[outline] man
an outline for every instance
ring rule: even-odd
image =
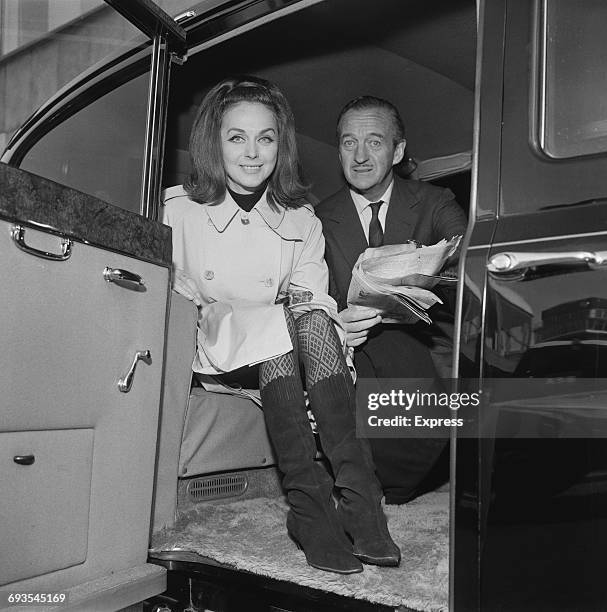
[[[402,243],[410,239],[426,246],[465,232],[467,223],[465,215],[450,191],[417,181],[403,179],[395,175],[393,168],[403,160],[406,145],[403,123],[398,111],[389,101],[364,95],[349,102],[339,115],[337,130],[340,162],[348,185],[318,205],[315,211],[322,221],[326,244],[326,257],[330,272],[332,294],[338,304],[347,334],[347,345],[354,348],[355,367],[360,378],[413,378],[430,380],[422,391],[441,390],[440,377],[450,376],[453,311],[433,307],[429,313],[435,322],[430,326],[422,322],[409,325],[382,324],[380,315],[375,309],[347,305],[346,300],[352,269],[360,253],[368,247]],[[387,503],[404,503],[432,487],[444,474],[436,474],[438,465],[446,466],[446,440],[403,439],[370,439],[379,478],[383,485]],[[449,297],[442,294],[446,303]]]

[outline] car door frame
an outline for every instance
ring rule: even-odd
[[[565,204],[583,204],[592,193],[571,201],[557,202],[556,210],[547,213],[546,202],[536,203],[544,185],[548,186],[544,199],[548,201],[555,191],[551,178],[556,171],[579,181],[583,165],[597,169],[607,158],[605,153],[551,160],[538,146],[539,104],[540,44],[538,27],[543,0],[531,0],[513,10],[517,0],[478,0],[479,20],[475,98],[474,140],[470,226],[464,242],[459,270],[462,281],[458,288],[456,320],[454,377],[461,377],[460,385],[471,384],[481,389],[488,370],[489,351],[487,334],[491,291],[488,279],[487,264],[491,256],[504,250],[533,248],[532,243],[540,244],[577,237],[605,234],[604,230],[592,233],[583,218],[575,219]],[[449,610],[480,610],[482,605],[483,550],[486,533],[494,454],[494,439],[457,439],[454,433],[451,446],[450,577]],[[530,211],[504,210],[503,199],[511,196],[517,163],[517,144],[527,147],[524,153],[538,169],[537,176],[524,178],[530,182]],[[520,71],[529,70],[527,83],[517,83],[512,75],[513,57],[521,59],[525,53],[527,62]],[[473,314],[479,319],[476,335],[472,334],[471,347],[465,347],[471,333],[464,328]],[[471,372],[465,368],[465,348],[472,348],[476,369]],[[531,28],[521,27],[521,11],[525,12]],[[516,138],[507,128],[518,120]],[[547,214],[559,219],[555,224],[545,224]],[[516,110],[511,99],[522,90]],[[505,197],[501,189],[507,181],[511,191]]]
[[[478,333],[473,340],[473,353],[482,364],[484,346],[486,274],[477,279],[466,276],[467,264],[472,258],[485,262],[497,227],[500,177],[501,123],[503,87],[503,65],[505,38],[505,0],[477,0],[477,41],[472,168],[469,225],[463,241],[458,273],[459,279],[456,306],[453,373],[454,379],[471,375],[462,362],[463,323],[464,316],[470,316],[464,305],[472,303],[478,318]],[[458,439],[454,430],[451,435],[450,459],[449,564],[449,611],[478,609],[478,576],[476,572],[481,541],[481,509],[474,499],[467,499],[465,491],[474,490],[478,491],[486,480],[486,474],[477,458],[489,450],[481,439]],[[478,386],[483,372],[478,372]]]

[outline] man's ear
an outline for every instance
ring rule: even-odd
[[[404,139],[396,144],[393,157],[393,166],[401,162],[404,156],[405,149],[406,145],[406,140]]]

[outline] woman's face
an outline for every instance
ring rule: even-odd
[[[259,103],[241,102],[229,108],[223,117],[220,133],[222,151],[228,186],[237,193],[250,193],[260,188],[271,175],[276,165],[278,149],[278,126],[273,112],[264,105]]]

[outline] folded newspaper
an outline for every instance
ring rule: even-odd
[[[421,246],[412,241],[406,243],[366,249],[359,257],[354,267],[348,292],[347,301],[349,305],[358,305],[376,308],[381,312],[383,323],[414,323],[421,320],[429,324],[432,322],[426,311],[436,303],[442,303],[439,297],[430,290],[439,283],[451,283],[456,281],[456,277],[440,273],[449,257],[454,254],[462,237],[456,236],[448,240],[444,239],[431,246]]]

